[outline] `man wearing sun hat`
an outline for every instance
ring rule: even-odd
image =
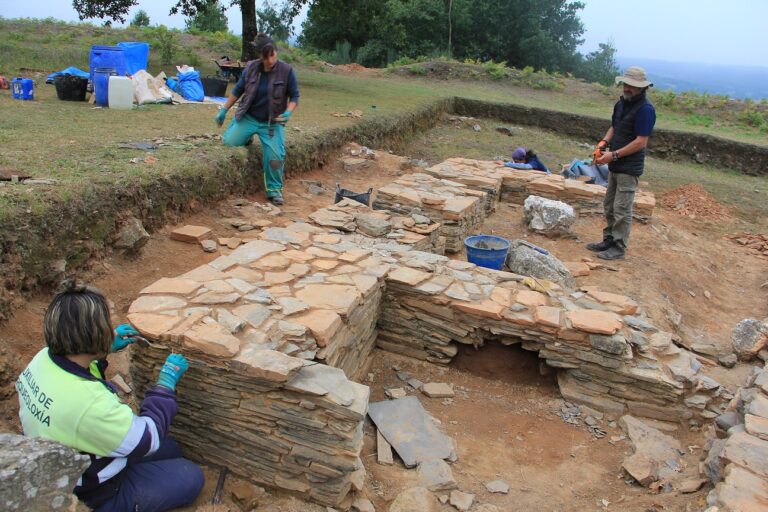
[[[645,149],[652,133],[656,118],[654,107],[647,98],[646,90],[654,84],[647,80],[645,71],[639,67],[628,67],[622,76],[616,77],[616,84],[623,84],[623,94],[614,107],[611,126],[597,146],[599,157],[595,159],[595,164],[607,164],[609,168],[608,186],[604,201],[604,211],[607,223],[604,229],[602,242],[587,244],[587,249],[597,252],[599,258],[608,260],[623,259],[627,249],[632,219],[632,207],[639,178],[644,171]]]

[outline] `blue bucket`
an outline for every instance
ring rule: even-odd
[[[490,235],[479,235],[467,237],[464,242],[468,261],[482,267],[497,270],[501,270],[505,262],[510,246],[509,241],[501,237]]]
[[[128,68],[125,57],[125,52],[123,48],[115,46],[92,46],[89,57],[90,77],[92,81],[95,79],[95,73],[97,68],[112,68],[118,76],[126,76],[128,73]]]
[[[34,100],[34,80],[27,78],[21,78],[17,77],[12,80],[12,98],[20,100]]]
[[[104,107],[108,107],[108,91],[109,77],[117,74],[114,68],[96,68],[94,71],[94,82],[95,104]]]

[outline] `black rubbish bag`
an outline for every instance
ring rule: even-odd
[[[54,78],[54,83],[58,99],[65,101],[85,101],[88,83],[88,79],[86,78],[73,75],[59,75]]]

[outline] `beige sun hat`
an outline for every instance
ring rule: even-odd
[[[617,85],[623,83],[635,87],[643,88],[648,87],[652,87],[653,83],[647,80],[646,71],[642,68],[634,66],[627,68],[622,76],[617,76],[614,81]]]

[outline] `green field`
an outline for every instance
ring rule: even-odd
[[[0,134],[0,167],[58,181],[55,186],[0,185],[0,218],[9,218],[22,211],[43,213],[49,205],[107,187],[122,187],[146,184],[160,178],[205,174],[216,163],[245,160],[246,149],[224,148],[219,141],[204,138],[222,132],[213,122],[216,105],[151,105],[124,112],[95,108],[92,104],[58,101],[53,86],[44,84],[45,74],[74,64],[87,69],[88,50],[92,44],[113,44],[121,40],[153,40],[149,69],[154,73],[164,70],[171,76],[175,66],[162,64],[156,41],[158,29],[113,29],[84,24],[73,25],[49,20],[0,20],[0,28],[5,36],[0,44],[0,73],[12,76],[20,72],[36,79],[35,102],[12,101],[9,90],[0,92],[0,106],[4,114],[4,127]],[[439,62],[434,67],[449,70],[448,74],[435,74],[425,62],[393,70],[352,73],[338,72],[298,50],[288,50],[282,55],[296,65],[302,92],[301,104],[288,129],[288,146],[321,139],[328,130],[358,123],[356,119],[332,115],[353,110],[363,111],[363,120],[402,114],[442,98],[458,95],[479,99],[552,109],[608,119],[617,90],[564,78],[519,71],[506,73],[519,78],[495,79],[490,66]],[[765,132],[745,124],[702,122],[702,117],[659,106],[657,127],[706,133],[758,144],[768,144]],[[210,59],[222,53],[236,54],[236,41],[222,34],[194,35],[174,31],[177,42],[174,64],[196,62],[203,65],[204,73],[213,71]],[[154,164],[143,163],[144,151],[119,148],[120,144],[132,141],[159,143]],[[558,137],[553,134],[547,142],[535,145],[545,153],[558,144]]]

